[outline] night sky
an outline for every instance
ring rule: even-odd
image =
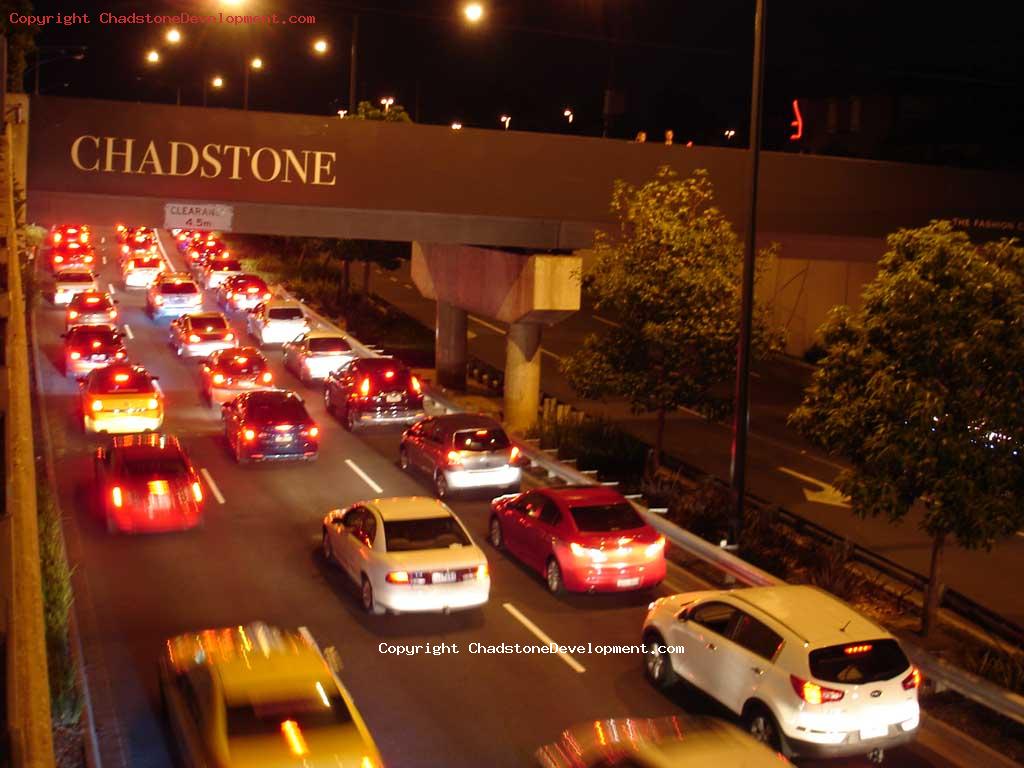
[[[210,96],[211,105],[241,107],[243,62],[251,55],[262,56],[267,69],[251,78],[251,108],[328,115],[348,106],[348,48],[353,8],[360,10],[359,99],[394,96],[418,121],[500,129],[499,115],[512,115],[512,129],[601,134],[603,94],[609,82],[624,95],[625,113],[612,122],[609,135],[624,139],[643,129],[656,141],[671,127],[678,143],[728,144],[723,131],[734,129],[736,145],[747,141],[754,0],[618,0],[564,0],[488,2],[485,22],[473,28],[460,15],[461,2],[368,2],[356,4],[306,0],[249,0],[237,9],[212,1],[184,0],[177,4],[126,2],[68,4],[37,0],[35,13],[243,13],[314,14],[316,25],[182,26],[185,41],[173,51],[162,41],[164,27],[111,25],[45,26],[37,39],[41,45],[88,45],[86,60],[49,62],[40,70],[43,94],[173,102],[179,85],[186,104],[200,104],[202,80],[216,73],[225,77],[227,88]],[[788,142],[791,100],[860,97],[898,103],[900,118],[859,155],[1024,171],[1024,48],[1019,41],[1024,4],[980,3],[951,5],[919,2],[768,0],[766,64],[765,147],[790,151],[846,151]],[[144,52],[153,46],[164,50],[164,61],[154,69],[144,64]],[[314,57],[309,46],[320,35],[333,46],[327,57]],[[570,127],[561,113],[569,105],[576,119]]]

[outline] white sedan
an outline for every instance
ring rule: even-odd
[[[250,335],[257,339],[260,345],[281,344],[291,341],[309,331],[311,326],[304,312],[303,306],[299,301],[280,299],[272,299],[256,306],[247,318],[247,328]]]
[[[282,358],[285,367],[291,370],[306,384],[325,379],[332,372],[339,369],[355,358],[356,354],[344,336],[332,330],[315,330],[284,344]]]
[[[323,551],[326,561],[335,563],[359,586],[363,608],[369,613],[441,612],[478,607],[486,603],[489,597],[490,579],[486,557],[454,514],[443,502],[427,497],[397,497],[360,502],[345,510],[331,510],[323,520]]]
[[[53,304],[58,305],[65,305],[69,303],[76,293],[88,291],[99,291],[99,286],[95,276],[88,267],[71,267],[55,272],[54,281]]]

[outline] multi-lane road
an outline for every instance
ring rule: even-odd
[[[491,598],[484,610],[448,615],[370,617],[361,611],[356,594],[319,554],[320,521],[324,512],[368,497],[425,494],[429,489],[396,466],[398,430],[370,430],[350,435],[325,412],[319,391],[305,388],[281,367],[279,351],[269,353],[278,384],[298,390],[323,429],[320,459],[315,463],[237,466],[224,447],[219,413],[200,400],[196,364],[180,361],[167,347],[167,321],[154,322],[145,314],[143,293],[122,290],[111,230],[95,227],[101,285],[114,289],[131,359],[157,375],[166,400],[165,431],[178,435],[207,482],[206,525],[189,533],[147,536],[112,535],[88,513],[93,451],[105,440],[82,434],[76,384],[63,376],[60,363],[64,312],[41,300],[35,320],[42,399],[68,544],[75,569],[76,611],[85,656],[89,706],[100,741],[103,766],[162,767],[174,762],[159,706],[155,665],[165,638],[186,631],[263,620],[287,626],[307,625],[322,646],[335,645],[344,663],[342,676],[391,768],[531,766],[533,751],[572,724],[599,718],[674,714],[683,710],[715,713],[715,707],[691,691],[662,695],[646,683],[639,654],[578,655],[470,654],[470,643],[542,645],[545,637],[565,645],[635,645],[650,594],[554,598],[533,574],[485,545],[488,499],[456,501],[452,506],[489,555],[492,580]],[[956,749],[933,735],[889,756],[893,765],[914,767],[956,765],[940,755]],[[399,656],[381,647],[454,643],[457,654]],[[696,577],[674,567],[658,594],[703,587]],[[184,268],[168,236],[161,239],[173,267]],[[238,316],[231,318],[239,334],[245,329]],[[832,765],[861,765],[853,759]]]

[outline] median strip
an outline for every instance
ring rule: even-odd
[[[201,468],[200,472],[218,503],[223,505],[225,502],[225,498],[209,472],[206,468]]]
[[[555,650],[558,656],[571,668],[578,673],[583,673],[587,670],[570,655],[558,649],[558,645],[538,627],[510,603],[503,603],[503,608],[515,618],[535,636],[547,646]]]
[[[355,473],[367,483],[375,493],[382,493],[383,489],[351,459],[346,459],[345,462]]]

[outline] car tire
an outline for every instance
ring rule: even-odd
[[[361,581],[361,603],[364,610],[367,614],[379,615],[383,613],[383,609],[378,606],[375,601],[372,585],[367,577],[363,575]]]
[[[358,428],[358,422],[353,417],[352,408],[346,407],[343,419],[343,425],[346,430],[352,433],[356,432]]]
[[[505,547],[503,533],[500,522],[496,516],[492,516],[489,522],[488,534],[488,540],[493,547],[497,550],[503,550]]]
[[[751,703],[745,710],[742,719],[744,729],[756,740],[776,751],[786,756],[791,756],[791,752],[785,742],[774,716],[767,707],[759,702]]]
[[[336,415],[333,400],[331,393],[331,389],[329,385],[324,385],[324,404],[327,412],[332,415]]]
[[[400,468],[404,471],[409,472],[411,468],[408,456],[407,450],[404,446],[400,447],[399,456],[399,464]]]
[[[322,533],[322,552],[324,559],[327,563],[334,563],[334,555],[328,531],[325,526]]]
[[[545,571],[545,581],[549,592],[554,595],[560,595],[565,593],[565,585],[560,566],[556,558],[552,557],[548,559]]]
[[[664,640],[658,632],[649,632],[644,639],[644,661],[645,673],[649,681],[657,688],[661,690],[666,690],[677,684],[678,676],[671,664],[671,658],[667,650],[659,650],[659,646],[665,645]]]
[[[434,475],[434,491],[437,498],[443,500],[451,497],[452,495],[443,471],[436,471]]]
[[[237,464],[242,465],[250,464],[251,459],[243,453],[241,446],[236,442],[233,448],[233,450]]]

